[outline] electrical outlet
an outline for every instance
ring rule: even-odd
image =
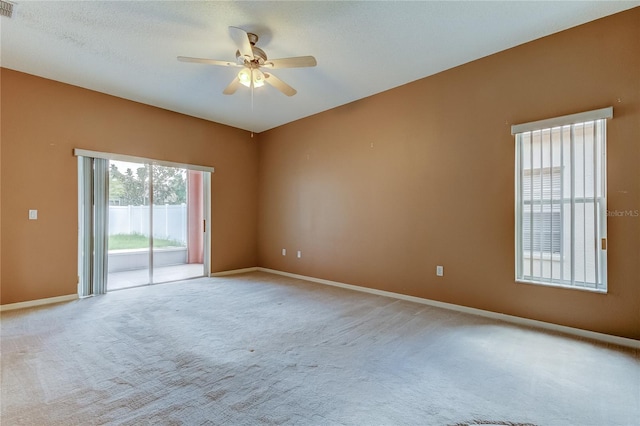
[[[299,249],[297,252],[297,258],[301,258],[301,252]]]
[[[444,272],[443,271],[443,266],[439,265],[436,268],[436,275],[439,276],[443,276]]]
[[[282,256],[286,256],[286,250],[284,247],[282,250]]]

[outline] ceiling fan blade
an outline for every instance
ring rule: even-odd
[[[250,60],[254,59],[253,51],[248,37],[247,32],[240,28],[230,26],[229,31],[232,39],[235,43],[238,50],[244,58]]]
[[[239,67],[243,65],[241,65],[231,61],[216,60],[212,59],[196,58],[190,57],[178,56],[177,59],[183,62],[189,62],[207,64],[211,65],[224,66]]]
[[[240,86],[241,85],[240,81],[237,77],[224,89],[223,94],[228,95],[234,94]]]
[[[265,77],[265,81],[280,91],[284,94],[288,96],[294,96],[297,92],[296,90],[273,75],[272,74],[264,73]]]
[[[283,58],[279,59],[267,60],[263,66],[273,69],[282,68],[312,67],[317,65],[316,59],[312,56],[301,56],[299,57]]]

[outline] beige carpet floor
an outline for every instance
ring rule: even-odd
[[[205,278],[113,292],[103,296],[39,308],[4,312],[1,316],[1,425],[86,425],[101,424],[134,425],[255,425],[259,424],[348,425],[469,425],[473,424],[530,425],[637,425],[640,417],[640,351],[568,337],[432,307],[261,273],[219,278]]]

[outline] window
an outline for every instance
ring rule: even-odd
[[[561,234],[559,224],[561,216],[560,203],[543,206],[542,211],[531,211],[530,203],[525,207],[527,215],[531,215],[533,220],[522,222],[523,230],[522,236],[524,249],[530,252],[560,254],[560,248]],[[560,167],[548,168],[526,169],[523,174],[523,200],[530,200],[532,194],[542,194],[543,199],[550,199],[559,195],[560,183]]]
[[[612,117],[612,107],[598,110],[513,126],[512,131],[516,140],[515,207],[516,281],[578,288],[606,292],[606,119]]]

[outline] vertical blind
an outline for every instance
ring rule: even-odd
[[[79,176],[79,243],[81,248],[79,261],[80,271],[79,296],[83,297],[106,293],[106,288],[108,269],[108,209],[107,211],[109,190],[108,159],[78,156]]]
[[[516,280],[520,281],[591,289],[606,292],[606,118],[612,117],[612,107],[599,110],[514,126],[512,132],[516,138]]]

